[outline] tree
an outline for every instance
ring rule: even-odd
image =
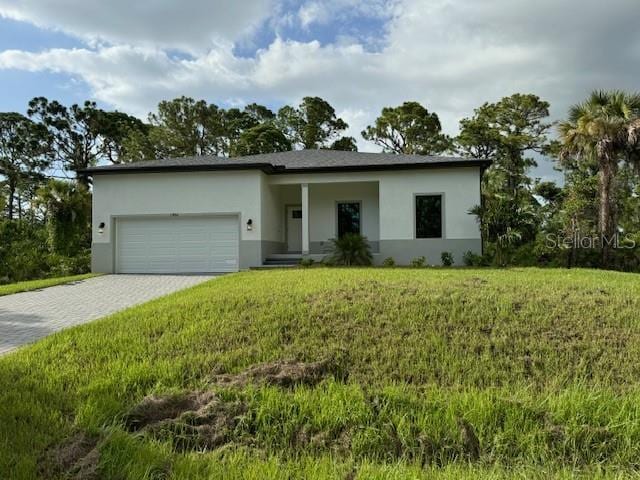
[[[50,146],[51,140],[47,130],[44,126],[37,124],[20,114],[16,113],[0,113],[0,173],[5,179],[7,194],[7,219],[13,219],[15,204],[18,188],[30,182],[36,181],[41,177],[44,170],[50,163]]]
[[[342,132],[348,128],[348,124],[342,119],[337,117],[334,108],[326,101],[318,97],[304,97],[298,108],[287,106],[282,107],[278,112],[277,123],[293,145],[298,145],[306,149],[317,149],[325,147]]]
[[[441,125],[437,113],[431,113],[418,102],[405,102],[400,106],[383,108],[381,114],[376,120],[374,126],[368,126],[362,133],[363,138],[380,146],[387,152],[401,154],[436,155],[451,149],[452,144],[450,138],[442,133]]]
[[[273,111],[266,107],[255,103],[251,103],[244,108],[244,112],[251,117],[256,124],[275,121],[276,117]]]
[[[91,199],[91,195],[84,185],[77,183],[52,179],[38,191],[38,204],[44,208],[48,231],[49,243],[53,252],[64,256],[71,257],[90,247]]]
[[[157,113],[149,114],[149,120],[153,128],[150,133],[150,138],[158,156],[170,157],[206,155],[217,155],[222,153],[224,149],[223,144],[224,131],[223,122],[223,112],[214,104],[209,105],[206,101],[202,100],[197,101],[189,97],[183,96],[169,101],[163,101],[158,104]]]
[[[280,152],[291,150],[291,143],[282,132],[276,126],[271,123],[263,123],[250,128],[241,133],[237,142],[233,145],[232,156],[238,156],[260,154]]]
[[[616,180],[620,162],[627,161],[636,161],[637,157],[635,153],[640,139],[640,94],[630,94],[620,91],[596,91],[584,102],[570,108],[568,120],[560,124],[559,129],[562,145],[561,162],[568,166],[573,162],[595,165],[598,172],[598,229],[601,237],[602,266],[609,266],[612,240],[617,229]]]
[[[258,120],[264,112],[261,113],[259,108],[249,111],[236,108],[232,108],[222,112],[223,124],[222,154],[226,156],[231,156],[235,153],[236,145],[239,141],[243,133],[254,127],[260,125],[260,120]],[[260,146],[256,145],[252,146],[246,144],[247,137],[245,137],[245,144],[243,148],[248,148],[256,151],[260,151]],[[258,139],[254,131],[254,134],[248,137]],[[261,106],[254,105],[256,108]]]
[[[29,102],[28,115],[47,129],[51,137],[53,150],[62,170],[69,170],[75,173],[77,180],[87,187],[89,183],[88,177],[81,172],[85,169],[104,161],[119,162],[122,153],[120,144],[126,136],[126,132],[132,128],[143,128],[142,123],[133,117],[119,112],[106,112],[98,108],[95,102],[86,101],[82,106],[75,104],[68,108],[57,101],[50,101],[44,97],[36,97]]]
[[[537,163],[526,154],[533,152],[545,154],[551,151],[552,145],[547,136],[552,125],[544,120],[549,116],[549,104],[534,95],[515,94],[496,103],[486,103],[474,111],[474,117],[462,119],[460,133],[456,140],[457,149],[465,156],[492,160],[493,164],[485,173],[483,180],[482,205],[475,208],[474,213],[478,215],[487,241],[495,243],[501,257],[505,247],[523,241],[528,241],[535,237],[536,227],[534,217],[535,209],[538,204],[533,195],[528,170]]]
[[[526,172],[531,167],[536,166],[536,162],[530,157],[524,155],[532,151],[543,154],[549,153],[552,146],[547,136],[553,124],[544,121],[549,117],[549,103],[532,94],[515,94],[496,103],[486,103],[475,110],[473,118],[463,119],[460,123],[460,133],[456,140],[456,144],[463,155],[478,158],[494,160],[492,170],[501,170],[505,181],[505,188],[514,193],[527,181]]]
[[[355,138],[348,136],[350,137],[342,137],[337,140],[333,142],[329,148],[331,150],[352,151],[356,152],[358,151],[356,142]]]
[[[100,148],[105,158],[113,164],[129,162],[135,160],[135,153],[129,151],[128,139],[135,137],[144,137],[148,135],[150,129],[150,125],[146,124],[137,118],[121,112],[115,111],[101,111],[101,118],[98,124],[98,132],[102,139]]]

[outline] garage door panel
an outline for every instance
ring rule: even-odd
[[[117,223],[117,240],[116,253],[117,271],[121,273],[191,273],[238,271],[239,235],[238,218],[231,217],[185,217],[133,218],[119,219]]]

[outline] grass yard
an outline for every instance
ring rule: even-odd
[[[97,274],[88,273],[79,275],[51,278],[36,280],[13,283],[12,284],[0,285],[0,296],[3,296],[27,291],[38,290],[43,288],[75,282],[96,276]]]
[[[640,275],[585,270],[319,269],[256,271],[224,277],[51,337],[0,359],[0,478],[211,479],[244,478],[390,479],[623,478],[640,475]],[[280,376],[283,365],[299,377],[293,386]]]

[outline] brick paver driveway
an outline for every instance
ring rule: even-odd
[[[197,275],[106,275],[69,284],[51,287],[37,291],[26,292],[0,297],[0,355],[20,346],[46,336],[56,331],[93,320],[140,303],[192,286],[212,278],[212,276]]]

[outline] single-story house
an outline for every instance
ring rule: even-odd
[[[462,158],[320,150],[304,150],[231,158],[201,156],[92,167],[85,172],[93,178],[92,271],[118,273],[181,273],[228,272],[298,259],[304,256],[321,259],[326,253],[330,240],[349,232],[359,233],[368,238],[376,264],[391,256],[401,266],[422,255],[431,264],[439,264],[442,251],[451,252],[457,264],[461,264],[464,251],[481,252],[482,240],[477,218],[468,211],[480,202],[480,183],[488,161]]]

